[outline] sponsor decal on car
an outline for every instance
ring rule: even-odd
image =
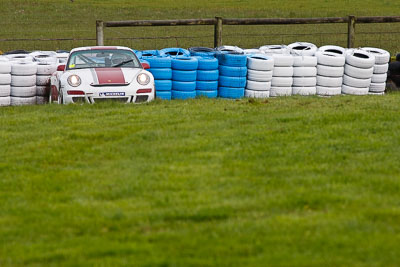
[[[100,97],[105,96],[125,96],[125,92],[100,92],[99,95]]]

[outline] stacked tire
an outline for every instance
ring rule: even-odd
[[[227,51],[221,50],[216,54],[219,64],[219,68],[218,93],[219,97],[226,98],[236,99],[244,97],[244,93],[246,84],[247,76],[247,56],[241,52]]]
[[[316,57],[318,62],[317,69],[317,95],[322,96],[332,96],[341,94],[343,79],[345,59],[345,49],[341,47],[337,46],[324,46],[319,48],[318,52],[316,53]]]
[[[197,74],[196,89],[196,96],[202,96],[210,98],[216,98],[218,95],[218,81],[219,75],[218,64],[218,60],[213,56],[197,56],[198,64]]]
[[[272,75],[274,67],[274,59],[270,56],[259,54],[255,54],[248,57],[247,62],[247,82],[245,92],[245,97],[260,98],[269,98],[270,94]]]
[[[31,105],[36,104],[36,82],[37,64],[29,61],[14,61],[11,65],[11,106],[22,105]]]
[[[9,106],[11,100],[10,96],[11,88],[10,90],[11,78],[11,64],[8,59],[4,57],[0,57],[0,106]]]
[[[342,88],[342,94],[353,95],[367,95],[371,84],[371,79],[373,75],[375,62],[375,56],[369,52],[359,49],[350,49],[345,52],[346,61],[344,69],[343,83]]]
[[[383,95],[385,91],[386,87],[387,73],[389,66],[390,56],[389,52],[386,51],[382,49],[369,47],[362,48],[362,50],[364,50],[375,56],[375,62],[373,74],[371,79],[371,83],[369,89],[369,94],[374,95]]]
[[[50,90],[50,82],[51,76],[57,69],[57,60],[52,63],[48,63],[44,62],[40,63],[37,66],[36,81],[36,104],[44,104],[49,102]]]
[[[172,72],[172,92],[171,90],[172,99],[187,99],[196,97],[196,82],[197,76],[198,60],[196,57],[184,56],[177,56],[171,60]]]
[[[317,60],[315,55],[317,48],[314,44],[302,42],[296,42],[287,46],[293,56],[293,78],[292,95],[315,95],[316,91],[317,77],[316,78],[317,70],[316,68],[317,64]]]
[[[272,75],[270,95],[271,97],[282,96],[288,96],[292,95],[293,75],[293,67],[294,59],[292,55],[288,54],[273,54],[274,63],[274,67]]]
[[[153,74],[154,78],[156,94],[156,98],[168,100],[171,100],[172,78],[171,58],[167,57],[158,56],[146,57],[146,61],[151,65],[149,71]]]

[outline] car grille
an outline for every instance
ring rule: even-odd
[[[127,102],[129,98],[130,97],[122,97],[118,98],[93,98],[93,99],[95,103],[110,102]]]
[[[135,103],[147,102],[145,101],[147,101],[149,96],[145,95],[138,95],[136,98]]]

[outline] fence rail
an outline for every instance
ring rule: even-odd
[[[354,47],[355,39],[355,30],[356,24],[373,23],[395,23],[400,22],[400,16],[386,16],[364,17],[356,17],[351,15],[346,17],[335,17],[313,18],[244,18],[240,19],[236,18],[228,18],[216,17],[213,19],[194,19],[172,20],[140,20],[118,21],[106,21],[96,20],[96,41],[97,45],[104,45],[104,27],[132,27],[155,26],[185,26],[208,25],[214,25],[214,47],[222,46],[223,25],[270,25],[313,24],[318,24],[347,23],[347,45],[349,48]]]

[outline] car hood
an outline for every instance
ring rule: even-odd
[[[127,85],[131,83],[142,70],[143,69],[137,68],[89,68],[91,69],[86,69],[68,70],[68,75],[75,74],[79,76],[84,83],[89,84],[93,86],[120,85]]]

